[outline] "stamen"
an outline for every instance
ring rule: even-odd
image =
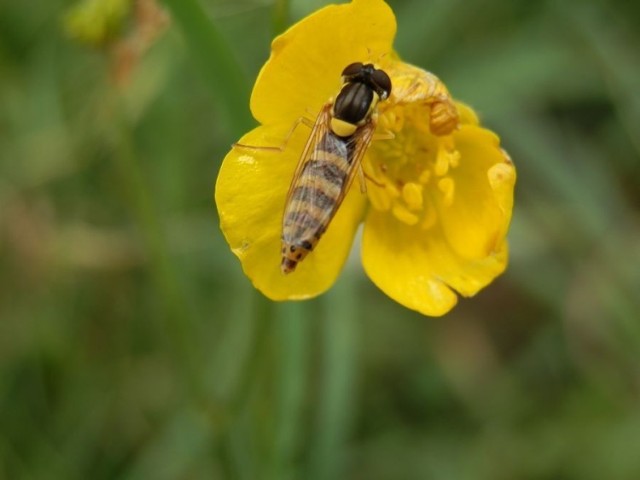
[[[456,168],[459,164],[461,156],[460,152],[457,149],[450,153],[450,155],[449,162],[452,168]]]
[[[391,199],[395,199],[399,197],[400,196],[400,192],[398,188],[393,182],[394,181],[390,180],[385,183],[385,190],[390,197]]]
[[[412,226],[417,224],[420,218],[415,214],[411,212],[400,202],[397,202],[393,205],[392,212],[397,219],[408,225]]]
[[[377,210],[384,212],[388,211],[391,207],[391,200],[390,196],[386,193],[385,189],[380,187],[375,186],[367,189],[368,198],[374,208]]]
[[[409,209],[414,211],[421,210],[423,205],[423,197],[422,186],[416,183],[410,182],[405,184],[402,190],[402,195]]]
[[[388,131],[395,130],[395,123],[396,117],[394,111],[388,111],[386,114],[378,116],[378,131]]]
[[[438,181],[438,186],[439,190],[443,193],[443,202],[446,207],[451,206],[454,200],[455,184],[453,179],[449,177],[444,177]]]
[[[449,169],[449,160],[447,152],[443,148],[439,148],[436,158],[436,162],[434,166],[434,171],[437,176],[442,176],[446,175]]]
[[[425,207],[423,214],[423,218],[420,226],[423,230],[427,230],[432,227],[436,223],[437,219],[437,214],[435,209],[431,204]]]
[[[422,104],[403,103],[393,104],[388,103],[389,107],[379,113],[378,129],[395,132],[395,138],[382,142],[373,142],[366,160],[369,172],[375,172],[374,178],[380,181],[380,186],[367,189],[372,207],[379,211],[391,213],[398,221],[410,226],[418,226],[425,231],[437,224],[438,212],[432,200],[441,195],[441,201],[446,207],[453,203],[455,191],[455,183],[450,175],[451,169],[457,167],[460,161],[460,154],[455,147],[455,141],[451,135],[435,135],[431,129],[429,107]],[[430,183],[434,177],[438,181]]]

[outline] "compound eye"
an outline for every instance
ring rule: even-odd
[[[359,74],[361,71],[363,67],[363,63],[361,62],[356,62],[349,65],[343,70],[342,75],[344,77],[349,78]]]
[[[389,97],[392,88],[391,81],[388,75],[382,70],[377,69],[373,72],[371,76],[371,81],[375,87],[376,92],[379,95],[381,99],[385,99]]]

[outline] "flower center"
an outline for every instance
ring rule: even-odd
[[[453,202],[455,191],[455,183],[450,172],[459,165],[460,154],[455,148],[455,144],[452,135],[437,136],[431,133],[429,125],[430,111],[429,107],[415,103],[393,105],[380,112],[377,130],[379,134],[392,133],[394,137],[390,140],[379,140],[372,142],[364,166],[365,173],[368,178],[367,191],[371,205],[379,211],[389,211],[400,221],[411,226],[416,225],[426,230],[433,226],[437,221],[436,205],[450,206]]]

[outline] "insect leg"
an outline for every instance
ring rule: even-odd
[[[364,177],[376,186],[381,188],[385,186],[385,184],[380,182],[376,180],[365,172],[364,173]]]
[[[315,123],[311,120],[303,116],[301,116],[295,121],[290,129],[279,146],[260,146],[250,145],[238,143],[233,143],[231,148],[242,148],[256,150],[264,150],[281,152],[285,150],[288,143],[290,139],[297,127],[301,124],[303,124],[312,129]]]
[[[359,170],[360,185],[362,193],[366,193],[366,183],[365,179],[368,180],[375,185],[379,187],[384,187],[384,183],[380,183],[378,180],[374,179],[371,175],[367,173],[362,165],[360,165]]]

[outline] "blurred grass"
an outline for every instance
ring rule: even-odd
[[[219,232],[211,195],[216,172],[230,143],[253,124],[248,111],[248,89],[268,54],[270,39],[292,22],[323,4],[319,1],[165,1],[174,22],[136,62],[126,83],[114,83],[114,55],[80,46],[64,37],[60,19],[70,0],[0,3],[0,478],[160,478],[541,479],[640,479],[640,241],[640,136],[640,64],[637,54],[640,8],[633,3],[592,1],[533,2],[500,0],[391,2],[399,22],[397,49],[403,57],[440,75],[454,95],[477,108],[486,124],[497,131],[518,167],[516,210],[510,236],[512,259],[507,273],[474,299],[465,300],[444,319],[425,319],[394,304],[372,286],[354,260],[329,294],[307,303],[273,305],[254,292]]]

